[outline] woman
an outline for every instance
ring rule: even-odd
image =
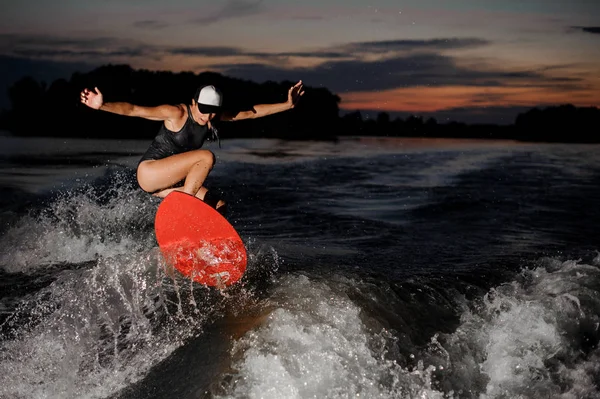
[[[190,104],[164,105],[153,107],[140,106],[124,102],[104,102],[102,94],[97,87],[93,90],[85,89],[81,92],[81,102],[91,108],[122,115],[163,121],[159,132],[138,165],[137,178],[139,186],[145,191],[159,197],[163,198],[173,191],[181,191],[195,196],[222,212],[225,202],[207,194],[208,190],[203,186],[204,182],[215,163],[215,156],[211,151],[200,149],[208,133],[217,134],[211,122],[216,118],[223,121],[234,121],[261,117],[292,109],[304,93],[302,80],[289,89],[287,101],[282,103],[256,105],[250,110],[229,114],[221,112],[222,94],[213,86],[206,86],[199,89]]]

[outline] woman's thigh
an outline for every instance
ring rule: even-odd
[[[162,189],[168,188],[184,180],[192,166],[199,162],[206,162],[210,169],[214,165],[215,159],[214,154],[208,150],[195,150],[156,160],[147,160],[140,163],[137,169],[137,177],[138,183],[143,190],[152,193]]]

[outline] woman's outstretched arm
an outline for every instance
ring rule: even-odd
[[[185,111],[181,105],[163,105],[152,107],[140,106],[126,102],[104,102],[102,93],[96,86],[93,90],[85,89],[81,92],[80,97],[82,103],[93,109],[100,110],[126,116],[140,117],[151,120],[157,120],[164,121],[181,119],[184,115]]]
[[[271,104],[260,104],[253,106],[251,110],[228,114],[226,112],[221,118],[221,120],[228,121],[233,121],[258,118],[288,110],[294,108],[302,95],[304,94],[303,85],[302,81],[300,81],[290,88],[288,92],[288,97],[287,102]]]

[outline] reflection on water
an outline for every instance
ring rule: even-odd
[[[150,144],[150,140],[112,140],[67,138],[63,139],[51,138],[25,138],[0,135],[0,186],[12,187],[34,192],[56,189],[64,189],[103,176],[107,169],[112,167],[134,170],[139,160]],[[408,154],[421,151],[465,150],[463,151],[481,150],[514,146],[515,142],[505,141],[438,139],[389,138],[343,138],[336,142],[269,140],[265,139],[244,140],[240,139],[224,140],[222,149],[217,148],[214,143],[208,143],[207,148],[216,153],[219,162],[274,163],[299,162],[315,159],[329,159],[337,157],[367,157],[385,154]],[[423,175],[436,176],[432,171],[422,170]],[[434,165],[440,169],[448,168],[448,165]]]
[[[39,192],[66,189],[95,179],[105,174],[107,168],[113,167],[128,168],[134,168],[144,149],[145,143],[131,140],[64,139],[48,138],[34,138],[0,137],[0,186],[11,187],[31,192]]]

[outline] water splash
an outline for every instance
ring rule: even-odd
[[[379,397],[383,398],[416,397],[441,398],[442,394],[431,387],[432,367],[423,367],[410,370],[403,368],[386,354],[388,335],[386,331],[370,331],[364,323],[362,311],[343,292],[343,287],[312,281],[305,276],[290,276],[279,281],[277,289],[265,304],[266,320],[260,327],[249,332],[235,344],[232,356],[237,359],[232,366],[235,372],[224,376],[213,388],[213,393],[219,398],[306,398]]]
[[[157,250],[145,253],[102,259],[92,269],[63,271],[54,282],[27,300],[2,324],[3,340],[0,349],[0,397],[26,398],[47,397],[79,398],[86,397],[106,397],[142,378],[150,368],[185,343],[187,339],[200,333],[204,323],[220,309],[217,293],[180,279],[172,280],[166,276]]]
[[[448,374],[441,376],[439,384],[448,391],[460,392],[464,397],[499,398],[511,397],[520,398],[552,397],[569,398],[590,398],[597,397],[596,381],[600,378],[600,353],[598,349],[600,316],[600,270],[595,264],[584,264],[574,261],[561,262],[555,259],[542,259],[538,267],[524,270],[516,280],[494,288],[469,310],[461,314],[461,323],[455,332],[441,337],[442,346],[449,352]]]
[[[0,237],[0,267],[5,271],[11,273],[31,273],[60,264],[76,264],[97,259],[100,256],[111,256],[140,251],[151,247],[154,242],[152,223],[158,201],[149,200],[147,195],[127,185],[126,177],[118,174],[113,178],[118,182],[107,188],[85,185],[75,190],[58,193],[42,210],[33,210],[20,218]]]
[[[383,327],[386,323],[365,307],[364,298],[379,295],[363,281],[353,281],[339,276],[325,280],[303,276],[290,276],[277,280],[275,292],[263,303],[265,319],[234,344],[231,370],[212,386],[211,393],[220,398],[288,397],[293,398],[321,397],[326,398],[359,397],[406,398],[535,398],[540,396],[568,399],[597,397],[596,383],[600,377],[600,330],[600,254],[590,265],[575,261],[561,262],[555,259],[542,259],[537,266],[522,271],[516,279],[491,289],[477,300],[469,302],[448,286],[448,293],[457,296],[453,306],[459,318],[454,332],[435,332],[424,346],[410,341],[411,331],[395,330]],[[394,308],[400,301],[389,298],[390,290],[384,290],[388,296],[386,312],[397,312],[402,310]],[[358,289],[365,291],[361,300],[347,296]],[[414,328],[409,322],[404,328]]]
[[[135,243],[137,251],[122,252],[113,249],[89,262],[70,267],[52,269],[53,279],[43,287],[22,296],[0,325],[0,397],[23,398],[99,398],[114,395],[143,381],[151,369],[196,337],[201,336],[207,323],[212,323],[224,314],[244,313],[245,303],[252,303],[256,291],[260,292],[278,267],[279,260],[275,250],[250,243],[248,269],[241,282],[223,291],[213,289],[194,283],[169,269],[158,249]]]

